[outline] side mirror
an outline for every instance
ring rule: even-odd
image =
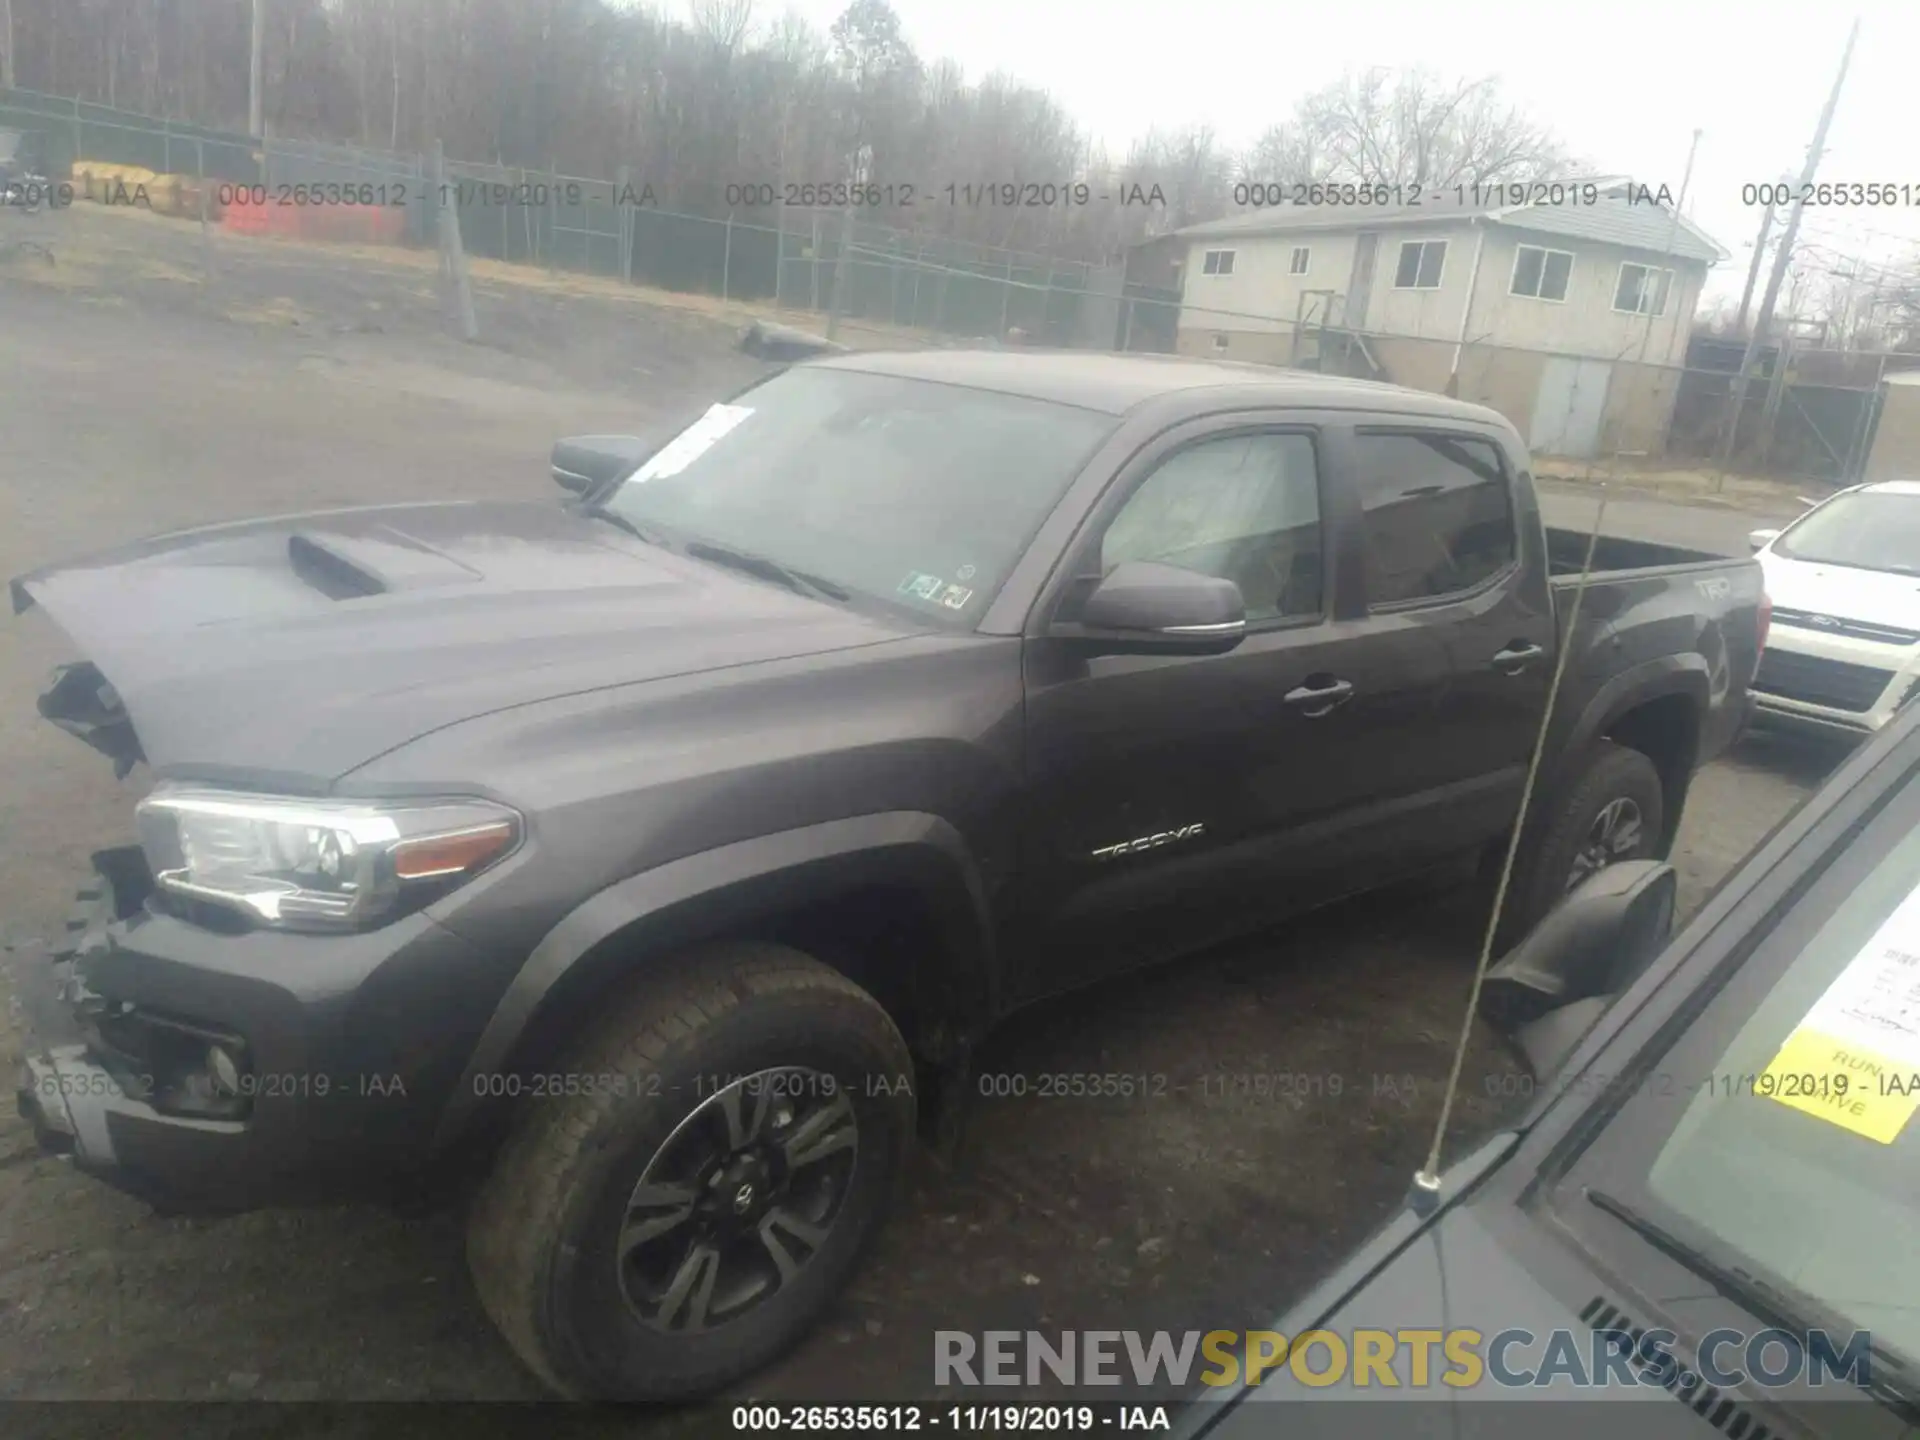
[[[1748,538],[1751,550],[1757,552],[1764,548],[1775,540],[1782,532],[1778,529],[1763,528],[1751,531]]]
[[[1163,564],[1137,561],[1118,564],[1085,599],[1076,623],[1057,626],[1055,633],[1103,653],[1220,654],[1234,649],[1246,633],[1244,599],[1234,582]]]
[[[1480,1016],[1512,1043],[1539,1079],[1552,1074],[1611,1001],[1641,975],[1666,944],[1674,919],[1677,882],[1672,866],[1657,861],[1630,861],[1609,866],[1587,879],[1546,916],[1507,957],[1489,969],[1481,987]]]
[[[623,478],[634,470],[655,447],[641,437],[611,435],[571,437],[556,442],[551,453],[551,472],[555,483],[567,490],[584,495],[604,484]]]

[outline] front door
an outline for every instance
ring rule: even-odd
[[[1011,987],[1021,1000],[1207,945],[1366,882],[1381,852],[1354,827],[1391,827],[1395,800],[1428,787],[1431,778],[1417,740],[1451,673],[1444,645],[1426,627],[1350,613],[1323,527],[1324,431],[1241,421],[1223,434],[1220,420],[1187,427],[1140,457],[1076,548],[1071,575],[1089,577],[1064,603],[1122,560],[1153,560],[1233,579],[1245,598],[1249,633],[1234,651],[1213,657],[1087,656],[1041,634],[1028,640],[1026,665],[1029,802],[1021,861],[1026,888]]]
[[[1378,233],[1366,232],[1357,236],[1354,262],[1341,322],[1349,329],[1365,330],[1367,311],[1376,263],[1378,240]]]

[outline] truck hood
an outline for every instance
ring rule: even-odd
[[[1776,607],[1909,631],[1920,631],[1920,580],[1912,576],[1794,560],[1763,550],[1760,555],[1768,596]]]
[[[477,715],[559,696],[886,641],[903,633],[868,618],[649,546],[592,517],[553,502],[472,502],[371,507],[220,525],[162,536],[16,578],[11,587],[16,614],[38,603],[78,646],[85,660],[60,672],[40,703],[43,714],[114,757],[123,772],[142,757],[158,775],[311,790],[422,734]]]

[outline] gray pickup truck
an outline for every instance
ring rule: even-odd
[[[1741,728],[1766,624],[1757,563],[1609,541],[1567,625],[1584,539],[1543,528],[1520,436],[1489,409],[1388,386],[1173,358],[951,352],[836,356],[780,369],[660,444],[598,439],[556,447],[562,498],[385,506],[229,524],[154,539],[15,579],[15,609],[42,608],[80,648],[41,699],[42,714],[148,780],[135,843],[99,854],[64,943],[13,964],[33,1036],[19,1101],[45,1140],[100,1177],[172,1208],[224,1209],[361,1196],[470,1198],[470,1257],[481,1299],[521,1358],[564,1395],[687,1398],[733,1382],[797,1340],[843,1285],[881,1218],[917,1124],[950,1140],[979,1036],[1023,1003],[1281,923],[1309,907],[1495,851],[1511,833],[1561,652],[1567,658],[1508,919],[1517,932],[1598,867],[1667,852],[1694,772]]]

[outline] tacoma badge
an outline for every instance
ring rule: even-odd
[[[1204,824],[1194,823],[1171,830],[1159,832],[1095,850],[1091,857],[1098,860],[1111,859],[1123,855],[1141,852],[1174,842],[1197,838],[1204,833]]]

